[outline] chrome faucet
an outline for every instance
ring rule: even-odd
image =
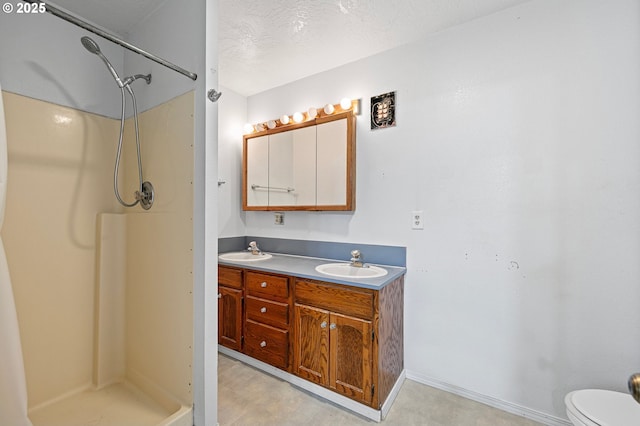
[[[255,255],[259,255],[263,253],[261,251],[258,247],[256,242],[255,241],[251,241],[247,250],[251,252],[251,254]]]
[[[355,250],[351,251],[351,261],[350,265],[354,267],[363,267],[365,266],[361,259],[361,252],[358,250]]]

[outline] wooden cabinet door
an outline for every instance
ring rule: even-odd
[[[372,398],[372,322],[336,313],[330,313],[330,340],[329,344],[330,352],[330,387],[341,394],[369,405]]]
[[[329,311],[304,305],[295,304],[295,331],[294,354],[294,373],[300,377],[324,386],[329,386]]]
[[[236,351],[240,351],[242,344],[242,290],[220,286],[218,288],[218,343]]]

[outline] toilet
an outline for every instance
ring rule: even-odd
[[[634,400],[632,396],[624,393],[605,390],[588,389],[569,392],[565,398],[566,412],[571,422],[576,426],[627,426],[640,425],[640,404]]]

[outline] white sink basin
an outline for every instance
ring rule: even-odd
[[[316,271],[326,275],[344,278],[372,278],[381,277],[387,275],[388,271],[382,268],[376,266],[368,265],[365,267],[356,267],[352,266],[348,263],[329,263],[327,264],[318,265],[315,269]]]
[[[219,255],[219,259],[229,261],[235,261],[246,262],[261,261],[266,260],[272,257],[272,254],[262,253],[255,255],[248,251],[243,251],[241,252],[232,252]]]

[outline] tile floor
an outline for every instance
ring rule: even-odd
[[[306,426],[335,425],[375,425],[376,423],[319,398],[288,383],[219,353],[219,388],[218,421],[220,426],[239,425],[302,425]],[[514,415],[410,380],[406,380],[388,415],[381,425],[424,426],[540,426],[537,422]]]

